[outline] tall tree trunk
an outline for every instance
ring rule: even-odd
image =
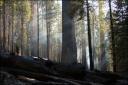
[[[10,42],[10,40],[11,36],[10,38],[11,34],[11,21],[10,23],[11,19],[10,15],[9,14],[8,21],[8,51],[11,51],[10,47],[11,49],[10,45],[11,47]],[[10,6],[12,5],[9,5],[9,9],[8,12],[11,13],[11,12],[10,9],[11,11]]]
[[[94,70],[94,62],[92,54],[92,50],[91,39],[91,35],[90,22],[89,11],[89,7],[88,0],[86,0],[87,10],[87,17],[88,29],[88,38],[89,50],[90,62],[90,70]]]
[[[109,0],[109,5],[110,17],[110,22],[111,34],[111,39],[112,49],[113,61],[113,71],[116,72],[116,61],[115,48],[115,44],[114,35],[113,24],[112,11],[111,4],[111,0]]]
[[[46,1],[46,23],[47,35],[47,57],[49,60],[49,48],[50,40],[49,35],[50,37],[49,33],[50,35],[49,31],[50,25],[48,18],[48,10],[49,12],[48,3],[50,1]]]
[[[27,30],[26,28],[27,36],[27,42],[26,45],[27,43],[26,47],[27,51],[26,49],[26,55],[30,56],[29,55],[29,23],[30,22],[26,23],[26,26]]]
[[[101,70],[106,70],[106,66],[104,65],[105,61],[104,63],[105,56],[104,49],[105,51],[104,42],[104,31],[105,27],[104,22],[104,18],[103,7],[104,1],[99,0],[99,19],[100,33],[100,64],[99,65]],[[101,66],[100,67],[100,65],[101,65]]]
[[[6,40],[6,32],[5,34],[6,30],[6,27],[5,24],[6,26],[5,22],[6,24],[5,19],[5,12],[6,14],[5,9],[5,0],[3,2],[3,47],[5,50]]]
[[[23,13],[21,13],[21,55],[23,55],[23,26],[24,28],[23,23],[24,23],[23,20],[24,22],[23,17]]]
[[[10,8],[9,10],[10,6],[8,4],[7,9],[7,23],[8,21],[7,25],[7,29],[8,27],[7,32],[7,51],[9,51],[9,38],[10,34],[9,36],[10,29],[10,25],[9,20],[10,22],[9,17],[10,19],[9,15],[10,11],[9,12]]]
[[[3,41],[2,36],[2,7],[0,7],[0,48],[2,49],[3,42],[2,44]]]
[[[71,4],[70,3],[72,2],[65,0],[63,0],[62,3],[62,20],[63,18],[62,23],[62,55],[61,62],[64,63],[68,64],[72,64],[77,62],[77,49],[76,44],[75,31],[73,17],[69,17],[71,16],[69,12],[71,11],[70,8],[71,8]]]
[[[11,29],[12,34],[11,39],[12,37],[11,42],[11,51],[14,52],[13,48],[14,50],[13,46],[14,48],[13,44],[14,46],[13,42],[13,39],[14,35],[13,37],[14,32],[13,34],[14,24],[14,6],[12,2],[12,21],[11,19],[12,23],[12,31]]]
[[[82,41],[82,61],[83,65],[87,68],[87,64],[86,53],[86,42],[84,38]],[[86,38],[85,37],[83,32],[82,36],[83,35],[82,37]]]
[[[38,4],[39,6],[38,2],[39,3],[37,0],[37,55],[39,58],[39,7]]]

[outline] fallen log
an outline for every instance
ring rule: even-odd
[[[116,85],[128,85],[128,79],[120,76],[119,75],[108,72],[94,71],[86,71],[83,66],[79,65],[81,64],[64,65],[66,64],[56,63],[52,62],[48,60],[44,60],[39,58],[34,59],[32,56],[20,56],[12,55],[1,53],[0,54],[0,64],[2,68],[2,70],[8,71],[8,72],[13,74],[16,75],[20,75],[32,78],[34,78],[41,81],[46,82],[52,81],[53,82],[62,83],[66,83],[74,85],[95,85],[95,83],[97,83],[103,85],[109,85],[107,84]],[[122,83],[122,81],[124,81],[127,83]],[[116,84],[117,83],[119,84]]]
[[[77,64],[71,65],[66,65],[58,63],[54,63],[49,60],[38,59],[38,58],[35,59],[31,56],[23,56],[7,55],[1,55],[0,58],[1,65],[5,67],[11,67],[21,69],[28,71],[40,73],[48,74],[57,76],[66,77],[77,79],[83,79],[84,75],[84,72],[85,68],[84,70],[83,66]]]
[[[43,73],[55,75],[58,73],[54,73],[56,72],[50,70],[48,66],[46,66],[47,62],[48,62],[50,61],[40,60],[42,61],[36,60],[33,58],[31,57],[33,56],[22,56],[8,55],[0,55],[0,60],[1,64],[0,62],[1,66],[8,67],[12,67],[22,69],[29,71],[38,72],[39,73]]]
[[[91,85],[89,83],[85,82],[72,79],[64,78],[60,77],[47,74],[41,73],[37,73],[23,70],[19,69],[11,68],[7,68],[3,67],[5,68],[1,68],[1,70],[8,72],[15,75],[20,75],[25,76],[29,78],[34,78],[38,80],[47,82],[51,81],[55,82],[66,83],[72,85],[80,85],[84,83],[85,85],[85,83],[89,85]]]

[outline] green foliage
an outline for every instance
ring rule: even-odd
[[[127,30],[128,26],[128,6],[127,2],[123,3],[124,2],[118,0],[114,3],[116,3],[116,10],[115,10],[113,15],[114,17],[114,21],[113,19],[114,23],[114,32],[115,46],[116,58],[115,62],[116,60],[117,71],[128,71],[128,68],[124,65],[127,65],[128,60],[127,55],[128,57],[128,51],[127,53],[128,49],[128,28]]]
[[[125,3],[128,4],[128,0],[125,0]]]
[[[3,4],[3,0],[0,0],[0,6],[4,5]]]
[[[79,16],[80,14],[80,18],[77,20],[81,20],[82,19],[84,14],[84,10],[83,6],[84,4],[84,0],[71,0],[70,2],[72,7],[71,8],[71,9],[70,13],[71,17],[75,17],[74,16],[77,12]]]
[[[12,10],[14,11],[14,15],[19,15],[23,17],[24,21],[26,21],[26,22],[30,20],[31,16],[32,16],[31,9],[30,1],[28,0],[22,0],[24,1],[20,0],[22,1],[14,0],[11,2],[12,6]]]
[[[32,15],[31,10],[30,2],[28,0],[24,0],[23,2],[22,0],[22,7],[23,9],[22,10],[25,21],[29,21],[31,17],[31,13]]]

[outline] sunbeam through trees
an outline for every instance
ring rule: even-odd
[[[128,21],[128,0],[0,0],[0,56],[1,68],[0,74],[4,76],[10,75],[11,76],[20,75],[26,78],[20,78],[30,82],[26,77],[32,78],[36,79],[35,84],[31,85],[38,85],[37,82],[43,85],[44,83],[48,84],[49,81],[50,85],[53,81],[54,85],[58,84],[88,85],[95,85],[94,83],[98,83],[97,85],[127,85],[128,83]],[[10,85],[3,82],[3,77],[1,77],[2,85]],[[13,78],[17,83],[17,78]],[[23,85],[21,84],[13,84],[16,85]],[[126,83],[121,83],[124,81]]]

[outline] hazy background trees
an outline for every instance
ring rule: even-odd
[[[12,52],[16,52],[18,49],[20,55],[27,55],[36,56],[54,61],[55,62],[59,62],[67,64],[74,64],[79,63],[83,64],[86,68],[91,70],[95,69],[104,71],[108,71],[125,72],[128,70],[127,65],[127,58],[128,54],[127,52],[128,48],[127,44],[128,38],[128,31],[127,27],[128,25],[127,21],[128,15],[128,4],[127,0],[94,0],[96,1],[90,0],[73,0],[69,1],[65,0],[23,0],[0,0],[0,47],[6,50]]]

